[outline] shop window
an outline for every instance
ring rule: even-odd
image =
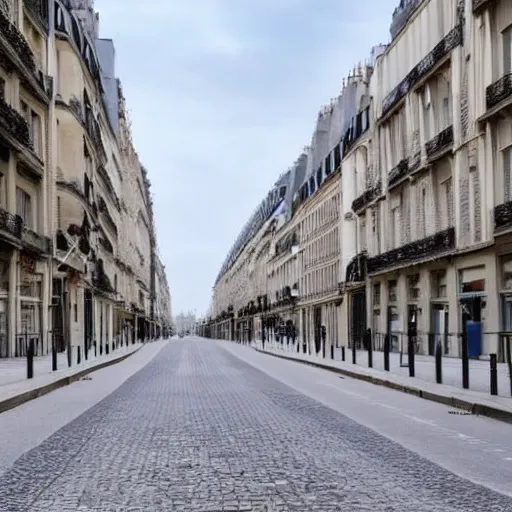
[[[380,283],[376,283],[373,287],[373,306],[380,306],[381,302],[381,285]]]

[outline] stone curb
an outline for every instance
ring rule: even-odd
[[[144,345],[142,345],[132,352],[111,360],[103,362],[80,371],[74,374],[63,377],[55,381],[6,399],[0,401],[0,414],[58,389],[71,384],[79,380],[85,376],[96,371],[121,362],[139,351]]]
[[[334,367],[324,364],[295,358],[280,354],[269,352],[257,348],[253,348],[258,352],[278,358],[284,359],[319,368],[349,377],[417,396],[418,397],[445,405],[464,410],[472,414],[484,416],[509,423],[512,423],[512,412],[507,411],[494,407],[450,396],[443,395],[424,390],[417,387],[400,384],[378,377],[371,376],[340,368]]]

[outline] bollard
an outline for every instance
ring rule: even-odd
[[[335,346],[331,345],[331,359],[334,360],[334,347]]]
[[[356,362],[357,355],[356,348],[356,343],[354,339],[352,341],[352,362],[355,366]]]
[[[32,338],[28,343],[27,352],[27,379],[32,379],[33,377],[34,363],[34,343]]]
[[[77,365],[80,365],[81,361],[81,347],[79,344],[77,347]]]
[[[52,371],[57,371],[57,352],[55,344],[55,341],[52,335]]]
[[[99,353],[101,357],[103,353],[103,344],[101,341],[99,347]]]
[[[415,377],[415,348],[414,337],[411,335],[409,335],[408,340],[408,358],[409,376],[411,377]]]
[[[497,363],[497,354],[490,354],[490,395],[498,395],[498,384]]]
[[[467,334],[463,332],[462,341],[462,383],[463,389],[469,389],[469,358],[468,353]]]
[[[109,348],[110,344],[108,341],[105,346],[105,351],[106,355],[109,355]]]
[[[342,355],[342,360],[344,363],[345,359],[345,346],[343,346],[341,347]]]
[[[389,334],[386,334],[384,340],[384,367],[385,371],[390,371],[390,360],[389,356],[390,352],[390,338]]]
[[[369,368],[373,368],[373,346],[372,341],[371,330],[370,328],[366,331],[365,336],[365,343],[367,347],[368,353],[368,366]]]
[[[437,344],[436,342],[435,355],[435,361],[436,377],[436,381],[438,384],[442,384],[442,347],[440,342],[438,342]]]
[[[97,343],[98,342],[94,341],[94,355],[96,359],[97,356]]]

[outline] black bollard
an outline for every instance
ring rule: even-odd
[[[57,371],[57,352],[55,344],[55,341],[52,335],[52,371]]]
[[[468,353],[467,334],[463,332],[462,341],[462,383],[463,389],[469,389],[469,357]]]
[[[27,379],[32,379],[33,377],[34,363],[34,343],[32,338],[28,343],[27,350]]]
[[[97,356],[97,343],[98,342],[94,341],[94,352],[96,358]]]
[[[357,355],[356,348],[356,343],[354,339],[352,341],[352,362],[355,366],[356,362]]]
[[[498,384],[497,363],[497,354],[490,354],[490,395],[498,395]]]
[[[345,346],[343,346],[341,347],[342,355],[342,360],[344,363],[345,359]]]
[[[80,365],[81,361],[81,348],[78,344],[77,349],[77,365]]]
[[[435,353],[435,359],[436,377],[436,381],[438,384],[442,384],[442,347],[440,342],[436,342]]]
[[[415,377],[415,349],[414,336],[410,335],[408,337],[408,358],[409,376],[411,377]]]
[[[390,371],[390,356],[389,358],[390,352],[390,338],[389,334],[386,334],[384,340],[384,367],[385,371]]]
[[[373,345],[372,340],[371,329],[370,328],[366,330],[365,337],[365,344],[367,348],[368,354],[368,366],[369,368],[373,368]]]
[[[110,344],[108,341],[105,346],[105,349],[106,355],[109,355],[109,348]]]
[[[334,347],[335,346],[331,345],[331,359],[334,360]]]

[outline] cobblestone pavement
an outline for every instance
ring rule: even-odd
[[[187,340],[171,343],[148,365],[105,399],[19,459],[0,479],[0,508],[1,512],[130,511],[199,511],[208,512],[235,511],[380,511],[479,512],[512,511],[511,499],[458,477],[369,429],[278,382],[213,343]]]

